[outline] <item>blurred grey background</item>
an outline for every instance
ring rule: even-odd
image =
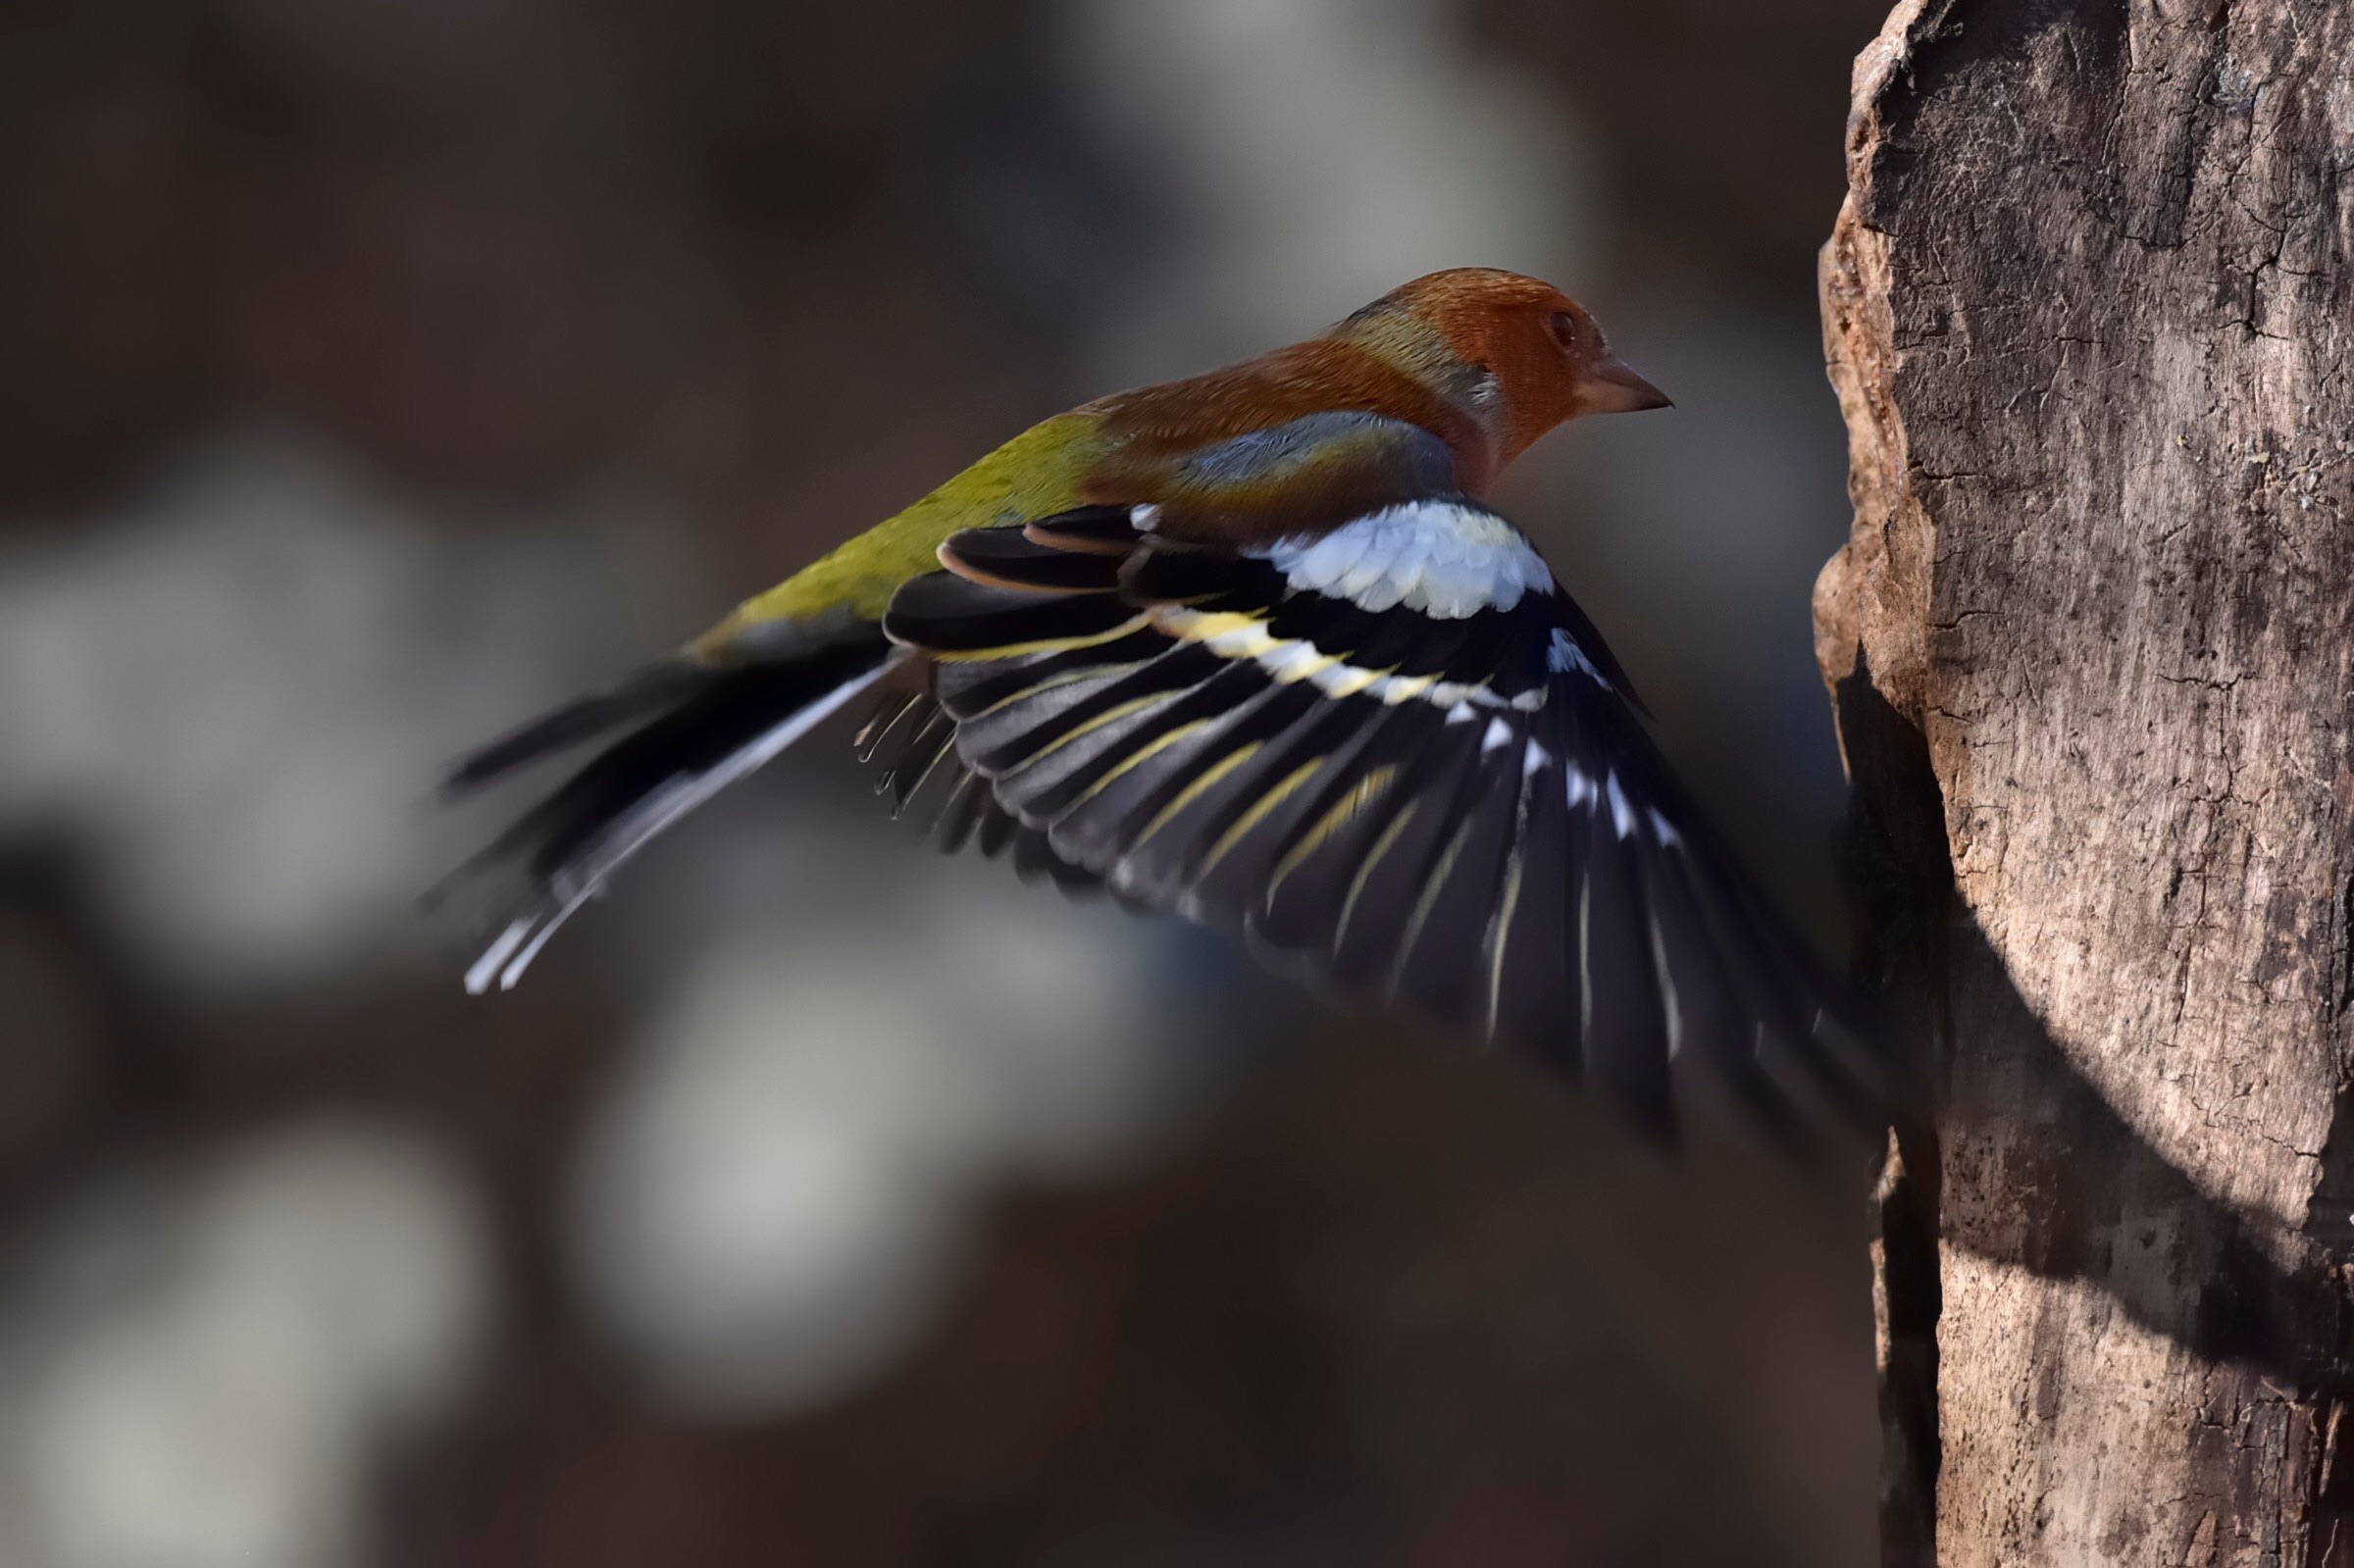
[[[435,769],[472,740],[630,667],[1059,406],[1304,337],[1406,278],[1443,265],[1507,265],[1562,282],[1679,407],[1556,434],[1503,492],[1632,668],[1669,747],[1766,880],[1832,944],[1829,837],[1842,787],[1807,630],[1811,578],[1846,531],[1843,434],[1820,370],[1811,260],[1839,201],[1846,65],[1879,22],[1879,0],[980,0],[827,7],[741,0],[22,0],[0,11],[0,1563],[36,1568],[358,1568],[362,1565],[1867,1563],[1876,1458],[1861,1202],[1710,1145],[1666,1163],[1535,1071],[1294,994],[1210,937],[1019,886],[999,867],[941,860],[881,813],[840,743],[808,745],[663,842],[506,997],[473,1001],[415,896],[514,804],[429,811]]]

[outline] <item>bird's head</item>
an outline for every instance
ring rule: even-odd
[[[1470,267],[1436,273],[1412,280],[1352,315],[1326,335],[1366,350],[1407,374],[1472,417],[1490,438],[1493,471],[1500,470],[1555,426],[1585,415],[1669,407],[1669,399],[1613,354],[1597,325],[1582,307],[1548,283],[1518,274]]]

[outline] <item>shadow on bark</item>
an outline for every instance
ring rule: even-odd
[[[2353,1235],[2346,1198],[2354,1195],[2354,1106],[2341,1096],[2306,1236],[2318,1262],[2294,1271],[2277,1263],[2256,1228],[2150,1145],[2077,1070],[2022,998],[1988,936],[1957,899],[1940,788],[1921,731],[1881,695],[1862,658],[1833,694],[1853,785],[1841,866],[1860,912],[1857,982],[1884,1004],[1924,1054],[1935,1118],[1901,1128],[1877,1194],[1883,1351],[1882,1561],[1933,1564],[1939,1442],[1937,1393],[1941,1242],[2042,1277],[2083,1281],[2103,1290],[2134,1322],[2209,1361],[2242,1363],[2310,1403],[2331,1448],[2348,1384],[2346,1296],[2340,1276]],[[2315,1512],[2343,1516],[2354,1503],[2354,1464],[2325,1464]],[[1945,1151],[1971,1148],[1970,1190],[1947,1188]],[[1957,1073],[1956,1045],[1966,1039],[1970,1062]]]

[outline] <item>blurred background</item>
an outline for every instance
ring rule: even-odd
[[[1553,436],[1504,493],[1634,671],[1669,747],[1762,873],[1833,947],[1829,836],[1842,787],[1807,625],[1812,575],[1846,532],[1843,433],[1820,369],[1811,261],[1839,202],[1847,63],[1879,24],[1879,0],[977,0],[818,6],[737,0],[20,0],[0,11],[0,1563],[36,1568],[396,1568],[400,1566],[1868,1563],[1876,1461],[1862,1191],[1823,1193],[1728,1149],[1662,1161],[1536,1071],[1298,996],[1211,938],[1021,886],[1000,867],[940,859],[879,810],[841,743],[808,744],[662,842],[505,997],[463,997],[454,950],[413,901],[513,805],[428,810],[435,770],[469,742],[654,653],[1049,411],[1298,339],[1422,270],[1500,264],[1561,281],[1679,407]]]

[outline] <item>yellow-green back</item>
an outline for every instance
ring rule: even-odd
[[[1008,526],[1074,508],[1079,479],[1108,448],[1099,416],[1083,411],[1051,417],[997,448],[902,511],[860,533],[776,586],[744,602],[689,648],[693,656],[724,663],[738,642],[779,630],[786,624],[832,618],[864,622],[879,621],[895,590],[908,579],[936,569],[938,545],[965,529]]]

